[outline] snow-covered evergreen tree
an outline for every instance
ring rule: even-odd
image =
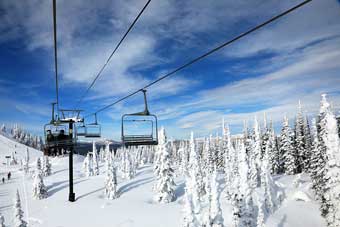
[[[325,110],[324,123],[322,130],[324,130],[323,138],[326,148],[326,154],[327,160],[325,168],[326,169],[324,177],[325,186],[323,190],[324,192],[322,203],[322,208],[325,215],[326,220],[328,227],[336,227],[340,226],[340,206],[339,208],[340,200],[340,141],[338,133],[337,121],[334,115],[328,107],[327,108],[328,103],[326,99],[326,95],[322,95],[322,105]]]
[[[36,175],[39,174],[43,174],[42,164],[41,162],[41,158],[37,158],[36,160],[36,164],[34,172],[32,176],[33,179],[35,179]]]
[[[268,126],[267,121],[267,117],[265,112],[264,111],[263,127],[261,137],[261,158],[262,158],[264,153],[266,149],[266,145],[269,139],[270,133],[270,128]]]
[[[185,181],[186,186],[185,189],[185,199],[184,215],[183,226],[189,226],[191,227],[202,226],[201,201],[201,197],[199,189],[198,180],[197,176],[198,166],[198,157],[196,151],[197,151],[195,147],[194,142],[193,132],[192,131],[190,142],[190,151],[189,164],[188,173],[186,174]]]
[[[14,201],[14,227],[27,227],[27,223],[24,221],[23,216],[23,212],[21,206],[21,202],[19,192],[17,189],[16,196],[16,197]]]
[[[5,124],[2,124],[0,131],[4,134],[8,133],[7,132],[7,130]]]
[[[258,209],[257,216],[257,220],[256,227],[265,227],[264,212],[265,214],[264,209],[264,207],[263,203],[260,198],[257,198],[257,205]]]
[[[200,223],[194,210],[194,204],[192,199],[192,195],[190,193],[190,189],[189,191],[186,187],[185,191],[184,200],[184,206],[183,211],[184,215],[183,216],[183,220],[182,227],[195,227],[200,226]]]
[[[43,177],[42,172],[37,172],[35,175],[33,183],[33,198],[38,199],[43,199],[47,197],[47,189],[44,184],[43,179]]]
[[[310,170],[310,164],[312,156],[312,150],[313,148],[312,143],[312,139],[310,126],[309,121],[307,117],[308,116],[305,116],[304,121],[304,129],[305,147],[305,157],[304,166],[306,171],[309,172]]]
[[[248,161],[249,163],[249,173],[248,178],[250,187],[255,188],[259,186],[260,184],[260,173],[259,169],[261,164],[261,141],[260,128],[257,120],[255,116],[254,125],[253,136],[252,136],[250,149],[248,153],[249,157]]]
[[[312,187],[314,190],[316,197],[316,199],[320,202],[323,194],[322,188],[323,186],[323,176],[325,164],[325,157],[321,152],[319,144],[319,139],[317,127],[316,123],[316,119],[313,119],[312,123],[313,141],[311,158],[309,167],[309,171],[311,176],[312,182]]]
[[[316,193],[318,196],[321,202],[321,212],[323,216],[326,216],[329,211],[325,196],[326,195],[325,190],[326,187],[325,182],[325,177],[327,173],[327,170],[326,165],[328,161],[326,140],[328,132],[327,129],[327,120],[326,116],[331,113],[330,106],[326,98],[326,95],[322,95],[322,98],[320,104],[320,109],[318,117],[317,131],[318,139],[318,146],[317,148],[319,157],[316,157],[319,159],[318,162],[319,165],[317,169],[318,169],[317,177],[316,181],[317,185],[316,189],[317,189]]]
[[[179,149],[178,151],[181,157],[180,171],[182,175],[186,175],[187,173],[188,164],[189,158],[189,153],[186,145],[186,141],[182,141],[181,140]]]
[[[271,170],[271,174],[279,174],[281,173],[280,164],[283,158],[283,157],[280,156],[280,153],[277,144],[277,140],[273,126],[271,121],[269,128],[268,135],[268,147],[266,147],[269,157],[269,161]]]
[[[83,165],[83,169],[86,177],[89,177],[94,175],[93,168],[93,166],[92,157],[91,157],[89,152],[88,152],[85,159],[84,158]]]
[[[199,198],[202,198],[203,195],[205,195],[204,181],[203,171],[202,173],[200,158],[196,145],[193,132],[191,132],[190,143],[190,150],[188,167],[191,174],[195,174],[197,189],[199,194],[198,195]]]
[[[225,157],[224,166],[225,179],[226,185],[225,189],[226,195],[228,200],[230,200],[234,192],[233,191],[233,187],[232,189],[234,178],[234,171],[235,159],[234,154],[235,156],[235,151],[232,144],[231,139],[229,127],[224,122],[224,118],[223,121],[223,125],[222,123],[223,131],[223,143],[222,141],[224,152],[224,159]]]
[[[93,146],[92,151],[93,157],[92,155],[93,165],[93,174],[95,175],[99,175],[99,160],[96,147],[95,141],[93,141]]]
[[[43,156],[43,175],[46,176],[50,176],[52,173],[52,166],[49,160],[49,157],[47,156]]]
[[[106,161],[105,156],[105,151],[103,147],[101,147],[99,153],[99,159],[101,163],[104,163]]]
[[[296,151],[295,166],[296,166],[295,173],[300,173],[304,170],[306,170],[305,166],[304,166],[306,158],[306,146],[305,141],[304,118],[303,116],[301,102],[299,101],[298,111],[297,114],[295,124],[295,153]]]
[[[207,218],[205,220],[205,226],[210,227],[223,227],[224,225],[224,221],[220,204],[219,199],[220,198],[219,183],[217,179],[217,171],[215,167],[210,178],[210,185],[209,189],[207,193],[208,197],[209,207]]]
[[[134,167],[134,163],[132,162],[130,154],[131,150],[130,150],[127,148],[123,148],[123,150],[121,166],[122,177],[125,179],[131,179],[133,178],[135,174]]]
[[[276,184],[272,178],[270,171],[271,165],[270,167],[269,157],[270,143],[267,143],[267,148],[264,155],[263,160],[261,167],[261,186],[263,187],[264,191],[264,204],[266,211],[266,213],[270,214],[274,212],[277,209],[280,204],[282,200],[283,193],[279,187]]]
[[[280,154],[283,156],[284,160],[283,165],[284,173],[290,175],[295,173],[296,171],[296,153],[293,144],[293,136],[291,128],[289,126],[289,122],[287,117],[285,117],[283,123],[283,127],[281,131],[280,144]]]
[[[155,200],[158,202],[163,203],[167,203],[171,202],[175,199],[174,188],[175,183],[174,182],[173,176],[174,172],[172,168],[170,163],[171,157],[170,152],[167,141],[165,130],[164,128],[161,128],[159,132],[159,143],[158,147],[159,151],[158,152],[160,164],[159,168],[159,172],[156,181],[156,193]]]
[[[0,227],[5,227],[5,221],[4,216],[2,216],[1,212],[0,215]]]
[[[113,199],[118,198],[117,183],[117,179],[116,168],[112,158],[108,158],[106,164],[106,168],[107,168],[106,172],[105,187],[105,194],[107,198],[112,200]]]

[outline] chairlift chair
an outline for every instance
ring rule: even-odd
[[[53,124],[46,124],[44,127],[45,142],[45,146],[49,149],[63,149],[65,150],[76,143],[76,136],[71,135],[70,137],[69,132],[68,125],[57,121]]]
[[[95,121],[94,123],[86,124],[85,129],[86,130],[85,137],[88,138],[100,138],[101,136],[101,126],[102,125],[98,124],[97,119],[97,115],[95,114],[94,113]]]
[[[79,136],[86,136],[86,127],[84,123],[84,121],[81,125],[77,125],[76,128],[76,135]]]
[[[146,94],[146,90],[140,90],[143,92],[144,98],[145,109],[141,112],[130,114],[124,114],[122,117],[122,124],[121,128],[122,138],[122,144],[127,147],[131,146],[150,145],[158,145],[158,136],[157,119],[156,115],[150,114],[148,108]]]
[[[55,112],[53,107],[57,104],[52,102],[52,117],[50,122],[44,126],[45,147],[47,154],[58,154],[63,150],[67,150],[71,147],[76,145],[77,137],[76,130],[72,130],[70,127],[70,123],[73,128],[74,123],[81,122],[83,121],[79,117],[80,110],[59,110],[56,116],[54,116]],[[59,111],[61,112],[62,119],[60,119],[59,115]],[[66,116],[70,114],[72,116]]]

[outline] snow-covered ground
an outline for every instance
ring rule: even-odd
[[[60,227],[91,227],[95,226],[106,227],[172,227],[181,226],[184,189],[185,183],[181,178],[176,179],[176,194],[177,198],[174,202],[167,204],[158,204],[153,201],[154,194],[152,187],[154,183],[153,170],[152,166],[148,165],[139,168],[135,178],[128,180],[118,179],[118,186],[121,196],[114,200],[107,200],[104,196],[104,165],[100,166],[101,175],[86,178],[81,168],[83,157],[75,155],[74,160],[74,190],[76,194],[76,202],[68,202],[68,157],[52,158],[52,175],[43,179],[48,189],[48,198],[41,200],[33,200],[32,195],[32,179],[19,170],[19,166],[6,167],[3,163],[6,155],[10,155],[16,151],[17,158],[23,158],[26,154],[27,147],[4,137],[0,135],[0,157],[1,161],[0,170],[1,176],[9,171],[13,172],[13,180],[0,185],[0,213],[4,214],[6,226],[13,226],[13,202],[16,190],[20,192],[25,219],[29,222],[29,226]],[[326,225],[318,209],[319,205],[315,202],[310,188],[311,184],[308,175],[303,175],[296,181],[297,176],[279,176],[275,178],[285,191],[285,198],[280,208],[266,220],[266,226],[271,227],[321,227]],[[232,215],[231,207],[222,194],[221,201],[225,226],[230,226]],[[43,154],[39,151],[30,148],[31,162]]]

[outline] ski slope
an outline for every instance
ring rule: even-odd
[[[18,166],[9,168],[3,165],[0,166],[0,171],[2,175],[8,171],[12,171],[14,179],[5,184],[1,184],[0,191],[0,211],[4,216],[6,226],[13,226],[13,201],[16,189],[20,192],[25,219],[31,227],[39,226],[50,227],[91,227],[95,226],[106,227],[172,227],[181,226],[182,218],[184,187],[184,181],[180,178],[176,178],[176,201],[169,204],[158,204],[153,201],[154,194],[152,188],[154,181],[152,165],[146,165],[138,169],[136,177],[130,180],[124,180],[118,177],[118,186],[121,196],[114,200],[107,200],[104,196],[104,167],[101,163],[99,176],[85,177],[82,170],[83,157],[75,155],[74,160],[74,190],[76,194],[76,201],[72,203],[68,202],[68,157],[53,158],[51,162],[53,175],[44,178],[44,182],[48,189],[48,198],[41,200],[33,200],[32,195],[32,178],[21,173]],[[311,184],[308,176],[302,175],[300,179],[296,184],[296,176],[279,176],[275,178],[285,190],[285,199],[279,209],[266,220],[266,227],[322,227],[326,225],[318,210],[318,205],[314,200],[310,188]],[[25,157],[27,147],[0,136],[0,156],[2,161],[4,156],[16,151],[18,157]],[[222,208],[225,226],[230,226],[232,215],[232,209],[222,193],[221,198]],[[30,149],[31,161],[40,156],[42,152]]]

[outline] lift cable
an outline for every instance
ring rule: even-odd
[[[58,78],[58,70],[57,53],[57,29],[56,12],[56,0],[53,0],[53,20],[54,38],[54,58],[55,70],[55,74],[56,92],[56,97],[57,113],[59,113],[59,95]]]
[[[152,0],[148,0],[147,2],[134,20],[133,22],[123,36],[111,54],[108,58],[105,63],[99,71],[98,73],[90,85],[82,95],[77,103],[78,106],[83,100],[87,94],[94,85],[97,80],[100,76],[103,71],[108,64],[112,57],[118,49],[121,44],[124,40],[128,34],[132,29],[136,23],[147,7],[151,1]]]
[[[312,1],[313,0],[306,0],[302,2],[287,10],[282,13],[277,15],[266,21],[252,28],[245,32],[244,32],[228,41],[222,44],[202,55],[198,57],[193,59],[187,63],[164,75],[143,87],[127,95],[108,105],[101,108],[95,112],[91,114],[84,116],[87,117],[96,114],[103,111],[124,100],[130,98],[130,97],[159,82],[162,80],[167,78],[173,75],[179,71],[199,61],[217,51],[244,37],[265,26],[290,13],[299,8]]]

